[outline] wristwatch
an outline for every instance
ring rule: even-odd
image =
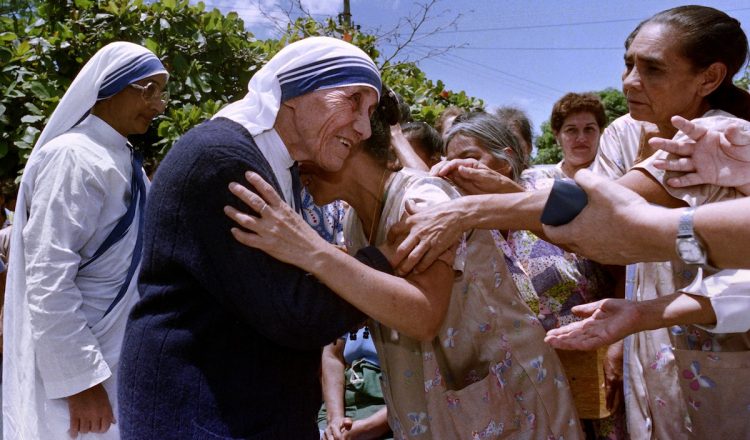
[[[694,265],[707,265],[707,257],[705,249],[699,238],[695,235],[693,227],[693,219],[695,208],[690,206],[682,214],[679,220],[676,240],[675,244],[677,254],[685,264]]]

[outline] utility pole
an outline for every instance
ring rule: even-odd
[[[346,29],[351,29],[352,26],[351,23],[350,0],[344,0],[344,7],[343,11],[339,16],[339,21],[342,26]]]

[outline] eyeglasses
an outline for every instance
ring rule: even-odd
[[[164,106],[169,102],[170,95],[168,90],[159,90],[159,85],[154,82],[149,82],[144,86],[134,83],[129,84],[129,86],[141,91],[141,95],[143,99],[147,102],[152,101],[160,101]]]

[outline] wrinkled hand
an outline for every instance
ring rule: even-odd
[[[617,412],[623,403],[623,351],[624,345],[622,339],[609,346],[607,352],[603,365],[605,381],[605,392],[607,409],[613,413]]]
[[[655,138],[650,141],[652,145],[680,157],[654,161],[654,166],[660,169],[684,174],[667,179],[667,183],[674,187],[684,187],[703,184],[710,184],[729,187],[739,187],[750,184],[750,123],[739,119],[728,120],[725,124],[708,127],[701,120],[689,121],[679,116],[674,116],[671,123],[685,135],[674,140]]]
[[[98,384],[90,388],[68,397],[67,399],[70,416],[70,421],[69,434],[71,438],[75,438],[80,434],[91,433],[103,433],[108,431],[111,425],[116,423],[112,408],[107,393],[102,384]]]
[[[406,204],[406,211],[411,215],[390,228],[388,235],[388,241],[395,244],[400,236],[406,236],[396,250],[395,260],[401,261],[395,272],[401,276],[408,274],[414,270],[419,273],[427,270],[433,262],[458,241],[464,231],[461,225],[462,212],[456,208],[456,204],[461,199],[453,199],[418,211],[414,203],[408,200]]]
[[[231,206],[225,206],[224,213],[245,230],[232,227],[231,231],[235,239],[246,246],[259,249],[279,260],[299,267],[309,271],[312,268],[305,266],[311,262],[310,255],[329,245],[295,212],[280,198],[273,188],[256,173],[246,172],[246,179],[259,194],[253,193],[250,189],[236,182],[230,183],[229,190],[255,212],[260,216],[255,216],[244,213]]]
[[[353,423],[352,419],[348,417],[336,417],[329,422],[323,434],[323,440],[349,440],[351,437],[351,431]]]
[[[548,331],[544,341],[557,349],[588,351],[614,343],[635,332],[639,331],[639,315],[635,304],[629,300],[609,298],[595,302],[576,306],[571,311],[578,316],[585,317],[585,319]]]
[[[653,261],[646,252],[648,251],[639,241],[642,235],[637,226],[639,218],[645,218],[662,208],[653,207],[636,193],[610,180],[584,169],[576,173],[575,180],[588,195],[588,204],[574,220],[567,224],[558,227],[543,225],[544,234],[552,242],[583,256],[603,264],[617,264],[622,265],[640,261]]]
[[[433,175],[450,179],[452,181],[468,195],[501,193],[518,192],[522,192],[524,188],[511,179],[491,169],[475,159],[452,159],[454,160],[443,161],[433,166],[430,172]]]

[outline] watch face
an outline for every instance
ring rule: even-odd
[[[703,253],[701,248],[699,244],[694,240],[688,239],[680,240],[677,244],[677,250],[680,257],[685,263],[692,264],[696,264],[703,263],[704,259]]]

